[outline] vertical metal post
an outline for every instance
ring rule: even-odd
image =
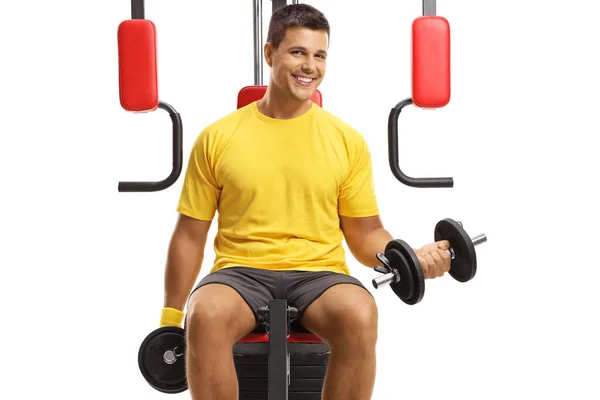
[[[262,0],[254,0],[254,85],[263,85],[263,38],[262,15]]]
[[[299,4],[299,0],[292,0],[292,4],[295,4],[293,5],[298,4]]]
[[[132,19],[145,19],[145,7],[144,0],[131,0],[131,13]]]
[[[272,2],[272,12],[275,13],[278,9],[287,5],[287,0],[271,0]]]
[[[435,16],[436,14],[436,0],[423,0],[423,16]]]
[[[288,400],[288,384],[289,386],[288,364],[287,329],[288,313],[286,300],[277,299],[269,301],[269,353],[268,358],[269,362],[268,371],[268,400]]]

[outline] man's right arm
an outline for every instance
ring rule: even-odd
[[[212,221],[199,220],[180,214],[170,241],[168,252],[167,262],[165,270],[165,279],[164,288],[165,292],[164,301],[164,307],[174,308],[178,310],[183,310],[188,297],[199,274],[203,260],[204,252],[208,234]]]

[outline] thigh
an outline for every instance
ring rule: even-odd
[[[376,329],[377,323],[377,309],[375,301],[371,294],[358,279],[345,274],[333,273],[311,279],[308,283],[298,286],[295,295],[300,313],[299,320],[300,324],[310,331],[327,341],[334,336],[350,331],[364,331]]]
[[[316,307],[329,314],[334,312],[333,308],[336,302],[341,306],[346,307],[363,303],[375,304],[373,297],[370,293],[358,279],[349,275],[332,272],[291,272],[286,279],[287,290],[286,297],[291,305],[299,309],[299,320],[302,322],[306,313],[310,310]],[[320,307],[318,303],[322,303]]]
[[[258,326],[258,317],[257,310],[268,303],[273,296],[268,284],[271,278],[262,271],[249,268],[238,268],[234,267],[217,271],[204,277],[189,296],[188,305],[188,315],[196,315],[212,326],[218,325],[226,330],[231,329],[235,336],[239,337],[243,336]]]

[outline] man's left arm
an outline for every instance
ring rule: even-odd
[[[357,140],[351,154],[351,172],[340,188],[338,215],[341,220],[341,227],[349,249],[355,258],[362,264],[372,268],[380,264],[376,256],[379,252],[384,253],[388,243],[394,239],[388,231],[383,227],[375,194],[371,155],[368,145],[362,136],[353,136]],[[415,250],[426,279],[439,277],[449,270],[450,266],[449,255],[442,249],[450,247],[446,240],[428,245]]]
[[[388,243],[394,239],[390,233],[384,228],[379,215],[376,216],[357,218],[354,217],[340,216],[341,222],[341,227],[348,247],[355,259],[361,264],[372,268],[380,264],[379,260],[375,257],[378,252],[383,253]]]
[[[348,247],[352,254],[359,263],[372,268],[381,264],[376,256],[379,252],[384,253],[388,243],[394,239],[390,233],[384,228],[380,216],[375,216],[358,218],[354,217],[340,216],[341,222],[341,227]],[[448,254],[444,250],[449,247],[448,241],[440,241],[425,246],[419,249],[414,249],[423,270],[426,279],[431,279],[442,276],[450,269],[450,259]]]

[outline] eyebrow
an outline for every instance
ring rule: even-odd
[[[299,46],[293,46],[289,48],[288,51],[297,50],[301,50],[307,52],[309,51],[305,47]],[[320,53],[326,55],[327,57],[327,52],[324,50],[321,49],[316,52],[316,53]]]

